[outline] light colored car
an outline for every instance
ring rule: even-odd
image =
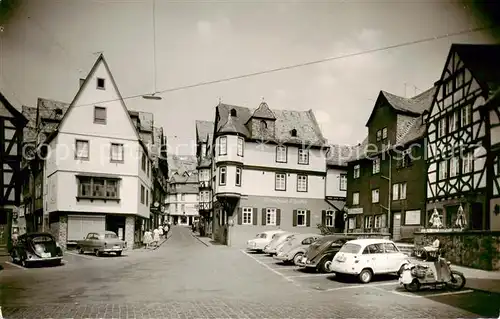
[[[86,237],[82,240],[77,241],[77,246],[76,248],[79,253],[82,254],[89,252],[96,254],[97,257],[104,253],[114,253],[119,256],[120,256],[127,246],[127,243],[119,238],[114,232],[110,231],[104,231],[102,232],[94,232],[88,233]]]
[[[273,239],[264,249],[264,253],[270,254],[271,255],[275,255],[277,252],[277,248],[283,246],[280,244],[284,244],[287,241],[291,239],[293,237],[294,233],[286,232],[282,233],[275,234]]]
[[[279,250],[277,254],[274,258],[283,262],[288,263],[292,262],[298,264],[304,255],[307,249],[311,244],[323,236],[316,234],[296,234],[289,240],[284,243],[283,247]]]
[[[247,241],[247,248],[248,250],[257,251],[263,251],[264,247],[269,244],[272,240],[274,235],[279,234],[285,232],[282,230],[268,230],[270,231],[265,231],[260,233],[256,235],[256,237]]]
[[[330,270],[336,274],[342,274],[358,276],[359,280],[363,283],[369,283],[372,279],[374,275],[394,273],[399,273],[409,257],[401,252],[392,241],[384,239],[358,239],[346,242],[335,256],[330,265]]]

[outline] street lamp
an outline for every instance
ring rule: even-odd
[[[154,93],[150,94],[143,95],[142,98],[150,100],[162,100],[162,96],[157,96],[157,73],[156,52],[156,32],[155,11],[155,6],[156,0],[153,0],[152,10],[153,24],[153,50],[154,72]]]

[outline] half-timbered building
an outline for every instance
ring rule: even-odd
[[[457,218],[465,216],[466,228],[474,230],[490,230],[490,222],[487,171],[488,132],[487,117],[482,115],[483,106],[499,83],[498,60],[500,45],[486,45],[452,44],[440,80],[436,83],[437,89],[427,121],[427,168],[428,172],[427,191],[427,226],[437,226],[430,223],[430,216],[436,212],[439,217],[439,225],[445,228],[464,228],[457,224]]]
[[[0,161],[2,164],[1,168],[0,181],[1,192],[0,193],[0,250],[4,252],[11,242],[12,224],[12,218],[17,219],[16,215],[21,201],[20,167],[22,158],[23,129],[27,122],[26,118],[8,101],[2,93],[0,93]]]

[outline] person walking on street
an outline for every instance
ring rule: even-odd
[[[149,229],[147,230],[146,230],[144,234],[143,241],[144,244],[146,249],[149,248],[153,240],[151,231]]]
[[[153,235],[153,239],[154,247],[158,247],[160,239],[160,232],[158,228],[156,228],[155,230],[154,228]]]
[[[164,232],[163,227],[164,226],[160,225],[158,227],[160,238],[161,239],[165,238],[164,237]]]

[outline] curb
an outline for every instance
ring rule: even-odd
[[[197,236],[193,233],[195,232],[191,232],[191,235],[201,243],[207,247],[210,247],[211,245],[207,243],[202,240]]]

